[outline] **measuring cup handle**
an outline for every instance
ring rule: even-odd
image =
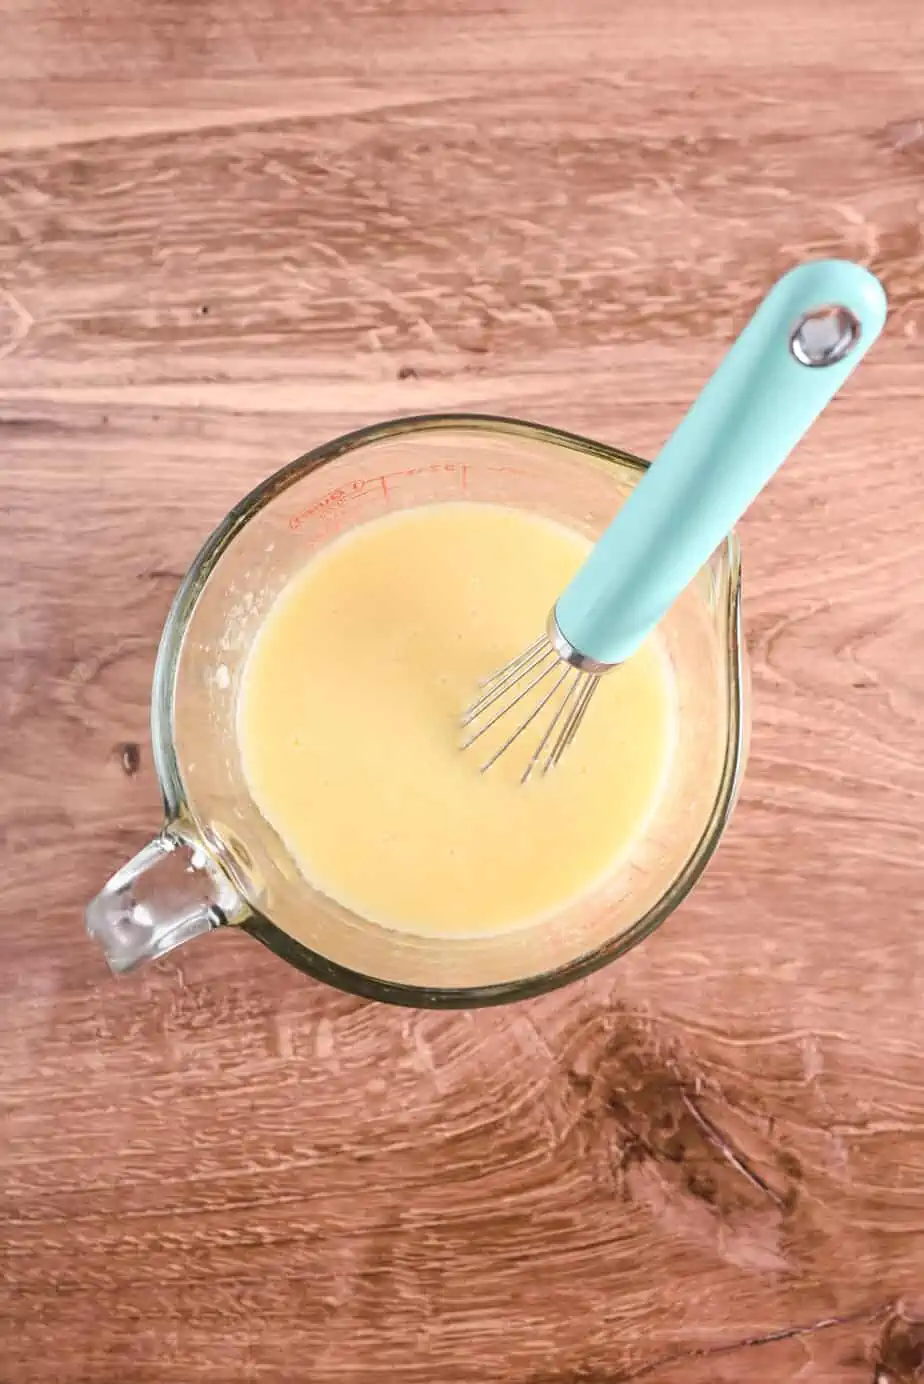
[[[176,828],[168,828],[131,859],[111,879],[87,907],[85,917],[88,934],[101,945],[111,970],[118,975],[133,970],[143,962],[157,959],[182,944],[225,923],[230,915],[239,914],[243,903],[230,881],[210,860],[201,844]]]

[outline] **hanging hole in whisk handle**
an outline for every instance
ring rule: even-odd
[[[793,330],[790,339],[790,350],[795,359],[802,365],[815,368],[828,366],[844,360],[859,340],[861,333],[861,323],[849,309],[841,305],[833,304],[814,309],[801,317]]]

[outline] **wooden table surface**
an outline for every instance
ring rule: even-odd
[[[924,1373],[924,580],[924,234],[924,19],[917,0],[656,0],[625,6],[606,0],[252,0],[248,5],[204,0],[0,0],[0,844],[0,1272],[1,1384],[608,1384],[644,1378],[654,1384],[910,1384]],[[654,939],[592,981],[529,1004],[463,1015],[390,1010],[319,987],[240,934],[206,938],[136,977],[115,981],[82,931],[83,902],[160,823],[146,726],[156,638],[180,576],[216,520],[257,479],[324,438],[387,415],[453,408],[511,413],[573,428],[648,454],[660,443],[771,279],[800,255],[859,257],[882,273],[893,303],[886,337],[745,523],[745,610],[754,681],[754,739],[744,797],[717,859],[695,895]]]

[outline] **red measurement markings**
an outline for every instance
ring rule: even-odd
[[[302,528],[308,521],[321,517],[326,518],[334,518],[349,504],[371,489],[378,487],[385,498],[388,494],[386,476],[371,478],[359,478],[348,485],[331,490],[311,505],[289,519],[289,528],[296,531]]]
[[[390,493],[390,482],[425,475],[458,475],[462,493],[467,494],[469,490],[469,468],[466,464],[448,463],[433,463],[423,466],[385,473],[373,477],[359,478],[347,485],[333,489],[288,520],[290,530],[299,531],[312,520],[322,519],[334,527],[339,527],[339,516],[346,507],[362,496],[377,491],[387,503]],[[527,471],[521,468],[504,465],[484,468],[495,474],[529,475]]]

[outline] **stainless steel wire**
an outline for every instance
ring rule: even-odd
[[[462,727],[466,733],[461,749],[468,749],[519,707],[520,715],[510,721],[510,732],[481,765],[481,772],[487,771],[531,726],[535,726],[539,738],[519,781],[525,784],[535,772],[545,774],[555,767],[574,738],[586,714],[602,674],[576,667],[564,660],[548,637],[543,635],[483,683],[478,697],[462,716]],[[547,710],[547,721],[539,720]]]

